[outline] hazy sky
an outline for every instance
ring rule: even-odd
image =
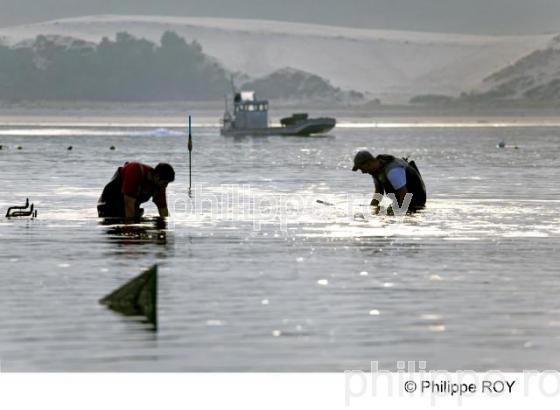
[[[75,16],[97,14],[139,14],[249,18],[281,20],[329,24],[357,27],[450,32],[504,34],[515,34],[560,32],[560,0],[273,0],[0,0],[0,26],[5,26]]]

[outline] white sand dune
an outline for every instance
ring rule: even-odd
[[[195,40],[201,44],[205,52],[218,60],[228,69],[242,72],[254,77],[262,76],[284,67],[292,67],[319,75],[329,80],[335,86],[369,93],[386,101],[404,101],[414,95],[432,93],[454,95],[477,86],[483,78],[537,49],[546,47],[555,35],[523,36],[483,36],[360,29],[308,24],[255,20],[146,16],[126,16],[105,15],[64,19],[42,23],[0,28],[0,35],[5,43],[13,44],[40,34],[70,36],[91,41],[98,41],[104,36],[113,37],[118,31],[125,31],[157,42],[165,30],[173,30],[190,41]]]

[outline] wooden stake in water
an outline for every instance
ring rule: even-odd
[[[192,185],[192,162],[191,158],[192,150],[192,145],[191,124],[191,117],[189,114],[188,121],[188,142],[189,162],[189,188],[188,193],[189,197],[192,197],[191,193]]]

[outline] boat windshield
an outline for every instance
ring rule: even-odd
[[[236,106],[236,112],[243,111],[267,111],[268,109],[268,104],[256,103],[243,103],[245,104],[240,104]]]

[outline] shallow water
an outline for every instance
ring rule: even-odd
[[[194,200],[187,197],[186,139],[181,129],[152,129],[144,127],[47,127],[35,126],[0,127],[0,212],[29,198],[39,210],[38,220],[0,220],[0,356],[2,371],[335,371],[370,367],[370,361],[379,361],[382,368],[395,370],[397,360],[425,360],[429,369],[514,370],[560,368],[560,308],[558,266],[560,259],[560,172],[558,167],[560,128],[548,127],[336,128],[328,138],[223,138],[215,128],[195,129],[193,161]],[[95,208],[96,198],[117,167],[129,159],[153,164],[168,160],[177,169],[177,180],[169,189],[172,217],[162,232],[148,222],[127,231],[98,223]],[[403,218],[367,214],[372,188],[371,177],[350,172],[353,151],[362,148],[414,158],[423,173],[429,192],[428,208],[416,215]],[[153,332],[140,319],[123,317],[98,304],[99,299],[155,262],[159,265],[159,332]],[[495,148],[501,139],[520,148]],[[145,213],[154,214],[154,204],[148,204]],[[318,205],[317,198],[337,206]]]

